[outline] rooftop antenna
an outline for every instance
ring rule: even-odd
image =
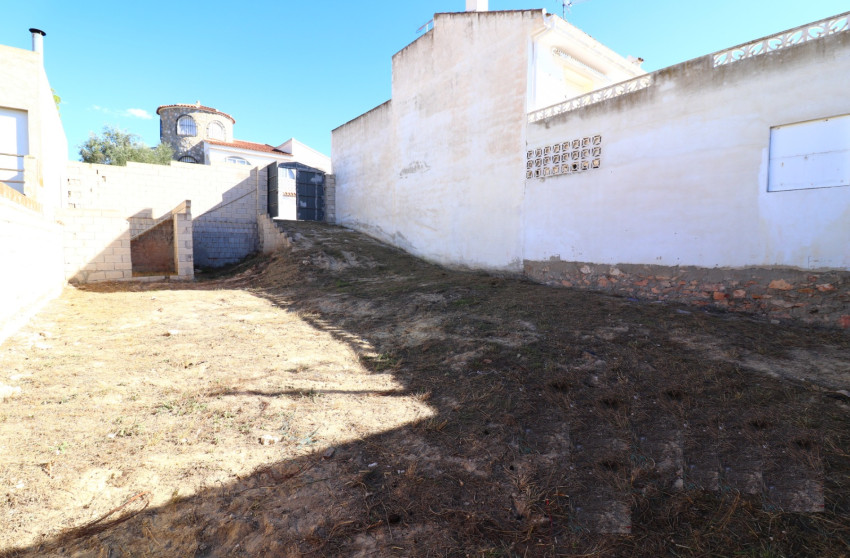
[[[589,0],[562,0],[562,18],[566,20],[566,14],[570,12],[573,5],[580,4]]]

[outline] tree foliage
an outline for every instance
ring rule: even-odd
[[[53,88],[51,88],[51,91],[55,105],[56,105],[57,111],[59,113],[61,113],[60,105],[62,101],[60,96],[57,94]]]
[[[153,164],[168,165],[173,157],[173,150],[170,145],[161,143],[154,148],[147,147],[138,136],[115,127],[105,126],[102,133],[98,135],[91,133],[88,140],[80,145],[80,157],[83,162],[110,165],[125,166],[128,161]]]

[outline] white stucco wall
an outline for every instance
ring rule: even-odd
[[[29,155],[23,160],[25,184],[0,185],[0,266],[4,272],[0,274],[0,342],[25,323],[27,319],[48,301],[60,293],[64,282],[63,267],[62,228],[54,216],[57,207],[61,205],[61,188],[67,156],[67,141],[43,66],[42,55],[31,51],[0,45],[0,109],[6,109],[6,115],[26,113],[26,117],[15,117],[16,124],[26,122],[26,136],[22,142],[14,141],[15,154]],[[7,166],[12,159],[18,169],[18,158],[5,157],[0,166]],[[7,147],[12,143],[3,141]]]
[[[337,223],[367,232],[423,257],[441,263],[491,269],[520,270],[522,265],[520,232],[524,170],[524,132],[530,40],[534,31],[543,28],[542,10],[436,14],[433,30],[393,56],[392,101],[334,130],[332,140],[332,157],[337,183]]]
[[[274,162],[281,163],[297,162],[329,173],[331,169],[331,162],[329,157],[294,139],[277,147],[287,152],[262,152],[231,146],[225,146],[203,142],[205,160],[209,164],[216,165],[220,164],[235,165],[226,161],[227,157],[239,157],[249,162],[249,166],[263,168]]]
[[[330,157],[320,152],[293,138],[276,147],[277,149],[292,155],[292,160],[330,174],[332,166]]]
[[[528,125],[528,149],[578,137],[599,134],[603,137],[602,168],[579,174],[527,180],[523,211],[523,258],[536,262],[555,257],[568,261],[704,266],[791,266],[806,269],[850,269],[850,187],[771,192],[766,191],[771,127],[850,113],[847,77],[850,73],[850,32],[713,69],[711,55],[657,72],[653,87]]]
[[[210,165],[219,165],[242,166],[249,168],[258,167],[263,168],[274,162],[291,162],[292,158],[283,154],[276,156],[270,153],[266,153],[255,151],[211,144],[205,142],[203,145],[205,161]],[[227,157],[239,157],[249,162],[249,165],[241,165],[226,162]]]
[[[51,299],[59,295],[64,284],[62,240],[62,227],[54,220],[45,217],[39,205],[31,202],[7,186],[0,184],[0,274],[0,343],[26,323],[29,318]]]

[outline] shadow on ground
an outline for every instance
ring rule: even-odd
[[[329,332],[358,353],[361,364],[375,374],[391,374],[402,387],[365,395],[375,398],[413,396],[433,411],[426,419],[298,458],[269,463],[246,477],[147,509],[144,495],[100,520],[47,538],[36,547],[6,550],[4,556],[240,556],[698,556],[743,554],[750,556],[838,556],[850,554],[850,426],[847,422],[850,350],[846,333],[801,326],[775,325],[736,315],[711,314],[681,306],[643,303],[597,294],[544,287],[520,279],[446,270],[423,262],[350,231],[316,224],[292,223],[293,247],[230,276],[171,289],[243,288]],[[215,397],[250,396],[262,400],[303,394],[289,390],[223,389]],[[369,390],[324,390],[362,395]],[[124,288],[165,288],[135,284]]]

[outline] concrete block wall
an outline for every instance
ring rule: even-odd
[[[179,279],[190,279],[194,278],[193,227],[191,212],[191,203],[188,199],[157,222],[150,223],[143,231],[132,236],[131,243],[133,277],[161,275]]]
[[[64,252],[64,278],[72,283],[86,283],[113,280],[124,280],[132,278],[131,247],[129,224],[126,218],[121,212],[112,210],[68,208],[57,211],[57,218],[64,226],[60,235]]]
[[[325,220],[329,223],[336,223],[336,179],[334,175],[330,174],[325,174]]]
[[[267,254],[282,248],[291,246],[290,241],[275,224],[274,220],[266,214],[262,214],[258,216],[258,222],[260,242],[259,248],[262,253]]]
[[[62,292],[64,281],[62,245],[57,240],[62,236],[62,228],[51,216],[46,215],[40,204],[29,199],[4,184],[0,184],[0,259],[3,271],[0,275],[0,342],[13,333],[47,302]]]
[[[157,224],[157,220],[152,217],[143,217],[133,216],[128,219],[129,223],[131,237],[135,237],[145,231],[149,229]]]
[[[174,162],[170,166],[129,163],[125,168],[72,162],[68,169],[68,179],[65,195],[70,208],[113,208],[132,220],[134,231],[167,213],[186,200],[190,200],[194,216],[192,245],[195,251],[192,265],[217,266],[237,261],[260,248],[257,215],[267,211],[267,181],[265,168],[247,168],[230,164],[212,165],[197,165]]]
[[[177,277],[180,279],[194,279],[194,254],[193,231],[193,223],[191,211],[191,202],[188,200],[172,212],[175,244],[175,258],[177,269]]]
[[[217,267],[239,261],[247,255],[260,249],[257,223],[237,223],[221,219],[205,218],[197,220],[194,224],[194,245],[195,261],[198,266],[207,267]]]

